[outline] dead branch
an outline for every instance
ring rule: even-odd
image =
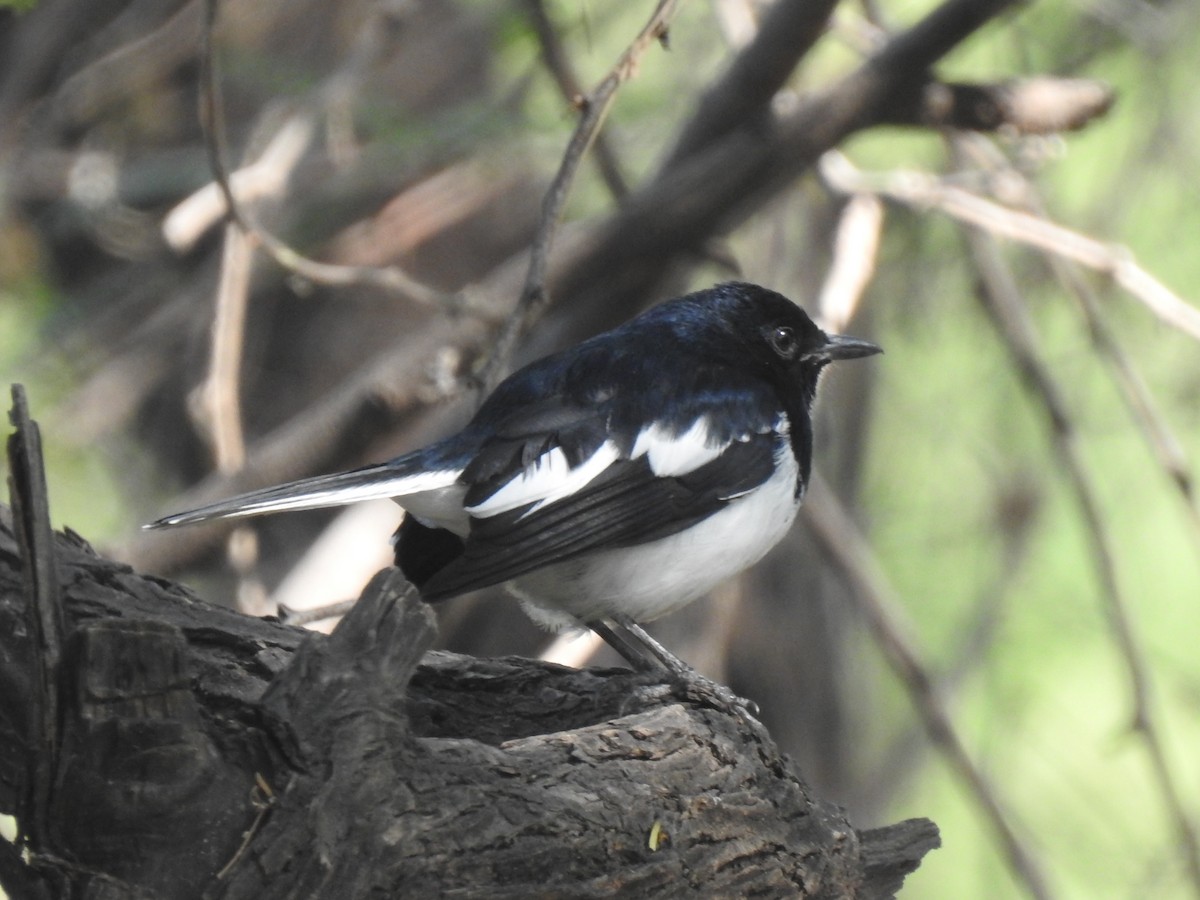
[[[822,174],[837,190],[849,193],[869,191],[920,209],[935,208],[960,221],[983,229],[993,235],[1021,242],[1108,275],[1164,322],[1196,339],[1200,339],[1200,312],[1164,285],[1137,263],[1129,249],[1101,241],[1025,211],[1012,209],[957,186],[946,183],[927,173],[912,172],[860,173],[842,154],[832,153],[822,159]]]
[[[921,90],[911,93],[887,111],[884,123],[992,132],[1007,131],[1021,135],[1044,135],[1079,130],[1109,111],[1116,99],[1113,91],[1105,84],[1096,80],[1038,77],[1008,81],[997,84],[929,81]]]

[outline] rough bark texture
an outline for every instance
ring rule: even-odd
[[[181,587],[100,558],[77,535],[50,535],[38,489],[36,431],[24,420],[10,445],[15,511],[0,510],[0,809],[16,813],[30,857],[26,865],[12,846],[0,847],[0,880],[12,896],[321,897],[592,897],[645,896],[888,897],[939,841],[935,825],[922,819],[860,833],[835,806],[811,796],[757,722],[621,670],[571,670],[521,659],[483,660],[427,651],[434,633],[432,613],[395,570],[382,571],[331,637],[209,606]]]

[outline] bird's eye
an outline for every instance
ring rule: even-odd
[[[772,347],[777,354],[785,359],[791,360],[796,356],[799,350],[799,341],[793,329],[787,326],[778,326],[772,329],[769,339]]]

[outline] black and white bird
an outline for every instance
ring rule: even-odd
[[[396,564],[430,602],[499,583],[509,586],[535,621],[551,629],[585,625],[594,628],[634,665],[644,669],[662,663],[678,674],[681,664],[648,636],[638,625],[678,609],[759,560],[788,532],[804,495],[814,450],[811,411],[820,375],[828,363],[882,352],[873,342],[823,332],[800,307],[778,293],[747,283],[726,283],[661,304],[613,330],[523,367],[500,384],[461,431],[422,449],[357,470],[296,481],[160,518],[150,528],[392,498],[408,512],[395,538]]]

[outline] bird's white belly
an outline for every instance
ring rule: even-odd
[[[529,616],[545,627],[555,630],[618,614],[643,622],[665,615],[700,597],[716,585],[760,560],[789,530],[800,504],[795,494],[797,467],[789,449],[778,456],[776,471],[769,480],[689,529],[646,544],[591,554],[556,564],[521,577],[508,585],[521,600]]]

